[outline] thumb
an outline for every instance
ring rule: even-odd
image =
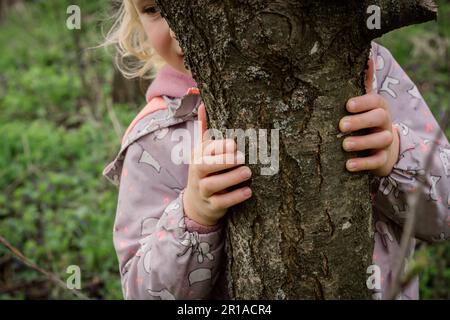
[[[374,72],[374,62],[372,58],[369,58],[368,63],[368,69],[366,70],[365,77],[365,85],[366,93],[371,93],[373,90]]]
[[[203,103],[201,103],[201,104],[198,108],[198,121],[200,121],[199,132],[199,136],[201,141],[207,140],[205,139],[208,137],[204,136],[207,131],[207,120],[206,109]]]

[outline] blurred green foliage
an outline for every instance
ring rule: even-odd
[[[82,10],[82,29],[70,31],[66,27],[68,1],[42,1],[26,2],[24,7],[10,11],[1,27],[0,38],[0,200],[0,234],[38,265],[66,280],[66,268],[70,265],[80,265],[83,291],[91,298],[122,299],[117,261],[112,242],[112,231],[118,191],[101,176],[102,170],[120,146],[119,136],[113,129],[106,107],[110,95],[113,71],[110,55],[103,49],[79,49],[97,46],[102,40],[101,26],[110,8],[101,1],[75,1]],[[43,275],[13,259],[11,254],[0,244],[0,299],[17,298],[73,298],[72,294],[48,282]],[[139,105],[113,105],[116,115],[124,126],[135,116]],[[80,66],[80,57],[83,57],[84,66]],[[82,75],[88,85],[83,86]]]
[[[103,2],[85,0],[71,1],[27,1],[25,7],[10,12],[1,26],[0,43],[0,234],[38,265],[64,279],[68,276],[65,271],[69,265],[79,265],[82,272],[82,291],[91,298],[122,299],[117,262],[112,242],[112,231],[118,192],[101,175],[102,169],[115,155],[120,144],[119,133],[114,130],[106,105],[110,96],[113,71],[111,57],[103,49],[79,50],[80,46],[84,48],[95,46],[102,41],[102,26],[110,8]],[[378,40],[390,49],[395,57],[419,87],[437,118],[450,103],[449,52],[450,28],[450,2],[441,0],[439,24],[431,23],[404,28]],[[0,245],[0,299],[35,298],[74,298],[70,293],[55,286],[39,273],[13,258],[7,249]],[[450,298],[450,244],[427,246],[421,244],[418,255],[426,257],[427,267],[421,275],[421,298]],[[66,9],[69,4],[78,4],[82,11],[82,30],[72,31],[66,28]],[[142,105],[112,105],[122,127],[126,126]]]

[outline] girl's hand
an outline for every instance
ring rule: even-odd
[[[371,58],[369,61],[369,68],[366,75],[366,88],[367,94],[349,99],[346,107],[349,112],[359,114],[343,117],[338,125],[341,131],[347,133],[366,128],[370,128],[370,134],[363,136],[354,136],[344,139],[343,144],[344,151],[358,151],[371,149],[371,156],[362,158],[355,158],[347,161],[346,166],[349,171],[353,172],[358,171],[369,170],[378,176],[385,176],[389,175],[398,159],[399,153],[399,137],[396,129],[392,123],[389,111],[389,106],[387,102],[382,96],[372,92],[371,88],[373,79],[373,62]]]
[[[245,163],[245,155],[238,151],[234,139],[212,140],[203,136],[207,130],[206,125],[206,112],[203,104],[198,107],[198,120],[201,122],[199,128],[200,132],[199,136],[201,140],[194,152],[190,166],[187,186],[184,192],[183,200],[185,215],[200,224],[209,226],[217,223],[219,219],[224,216],[228,208],[244,201],[251,197],[252,193],[250,187],[244,187],[228,192],[226,189],[247,180],[251,177],[251,171],[249,167],[240,165]],[[217,172],[231,168],[235,169],[221,173]]]

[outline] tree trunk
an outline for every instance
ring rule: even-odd
[[[142,79],[127,79],[123,76],[119,70],[115,69],[114,72],[112,84],[112,99],[113,103],[131,103],[135,104],[138,108],[142,108],[143,104],[145,104],[145,88],[147,88],[151,82],[150,80]]]
[[[22,6],[23,8],[23,0],[0,0],[0,24],[2,23],[6,16],[10,8]]]
[[[346,154],[341,147],[342,141],[338,127],[339,120],[346,115],[345,103],[351,97],[364,94],[364,76],[371,40],[393,29],[409,24],[427,21],[435,17],[435,7],[431,1],[408,0],[350,0],[346,1],[290,0],[269,1],[261,0],[222,1],[206,0],[157,0],[165,17],[176,34],[185,53],[185,61],[198,83],[209,117],[210,126],[219,129],[232,128],[279,129],[280,139],[279,148],[273,148],[270,152],[279,152],[279,171],[272,175],[260,175],[261,164],[251,165],[253,176],[251,183],[253,198],[228,211],[226,283],[230,299],[324,299],[371,298],[366,286],[367,268],[372,263],[373,237],[371,218],[372,213],[369,189],[370,175],[366,173],[349,173],[345,168],[346,158],[360,156],[364,154]],[[367,9],[372,4],[381,8],[381,29],[370,30],[367,26]]]
[[[137,108],[142,108],[145,103],[145,98],[146,90],[151,83],[151,80],[139,78],[140,79],[126,79],[119,70],[115,67],[112,82],[112,103],[131,103],[137,106]],[[112,10],[115,11],[120,8],[120,1],[113,1],[111,4]]]

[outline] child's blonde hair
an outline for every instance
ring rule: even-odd
[[[114,22],[106,37],[105,41],[102,46],[115,45],[117,49],[117,53],[115,59],[115,64],[125,78],[129,79],[138,77],[145,79],[153,78],[158,70],[165,64],[164,60],[156,53],[147,37],[140,21],[138,13],[134,5],[131,0],[120,0],[115,2],[115,7],[119,6],[119,8],[112,18]]]

